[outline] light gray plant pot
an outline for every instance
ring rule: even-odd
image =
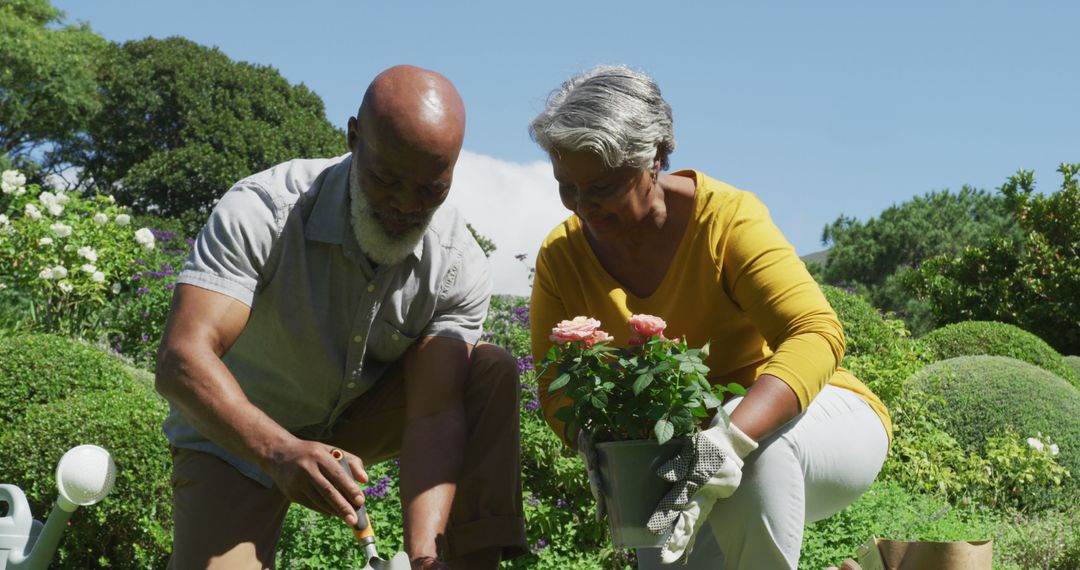
[[[603,483],[602,487],[613,543],[617,548],[656,548],[662,545],[662,536],[655,535],[646,528],[647,521],[671,485],[655,474],[657,468],[679,452],[685,440],[670,440],[662,446],[653,440],[639,440],[596,443],[598,466]]]

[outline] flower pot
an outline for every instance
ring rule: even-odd
[[[598,467],[602,481],[602,492],[606,506],[613,543],[618,548],[655,548],[661,546],[663,537],[654,534],[646,528],[647,521],[671,485],[655,474],[658,467],[678,453],[683,446],[684,440],[673,440],[661,445],[651,439],[596,443]]]

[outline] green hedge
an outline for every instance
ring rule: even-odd
[[[945,326],[935,330],[920,338],[938,361],[961,356],[990,355],[1014,358],[1034,365],[1049,371],[1065,379],[1074,386],[1080,388],[1080,376],[1057,351],[1039,337],[1014,325],[990,321],[966,321]]]
[[[73,394],[117,388],[125,384],[129,378],[124,365],[120,359],[84,342],[45,334],[32,334],[0,338],[0,401],[0,426],[21,427],[24,413],[31,406],[59,400]]]
[[[1043,369],[1019,360],[998,356],[965,356],[934,363],[916,375],[915,381],[929,392],[939,394],[942,400],[939,404],[932,403],[932,412],[944,419],[945,429],[970,451],[976,452],[982,449],[987,437],[1002,435],[1009,425],[1023,437],[1032,437],[1040,433],[1051,438],[1060,448],[1059,462],[1074,474],[1062,488],[1074,502],[1080,498],[1080,393],[1058,376]]]
[[[8,431],[0,436],[0,481],[16,484],[24,490],[38,519],[47,516],[57,496],[54,468],[65,451],[79,444],[95,444],[110,450],[117,466],[117,478],[113,492],[100,503],[76,510],[53,561],[61,568],[164,568],[171,548],[171,493],[169,485],[171,461],[161,425],[167,411],[167,404],[145,383],[131,380],[120,388],[76,394],[69,398],[31,407],[25,413],[21,429]]]
[[[1064,357],[1066,364],[1070,366],[1079,377],[1080,375],[1080,356],[1070,355]]]

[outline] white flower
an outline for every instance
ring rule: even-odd
[[[1056,456],[1059,452],[1059,449],[1057,444],[1051,444],[1049,447],[1049,451],[1052,456]]]
[[[15,196],[21,196],[25,194],[26,194],[26,188],[24,187],[20,187],[15,190]]]
[[[0,290],[6,289],[7,287],[8,286],[4,283],[0,282]]]
[[[73,231],[72,227],[62,223],[58,222],[51,225],[50,228],[58,237],[63,238],[71,236]]]
[[[41,245],[49,245],[53,243],[53,239],[48,237],[44,237],[39,239],[38,244]]]
[[[63,191],[59,191],[56,195],[56,202],[62,205],[66,205],[71,198]]]
[[[153,233],[147,228],[141,228],[135,232],[135,238],[136,242],[143,246],[145,249],[150,250],[154,249],[155,243],[155,239]]]
[[[1038,451],[1044,451],[1044,444],[1038,439],[1030,436],[1027,440],[1028,445],[1034,449]]]
[[[39,194],[38,199],[41,204],[47,208],[51,205],[58,203],[55,195],[51,192],[47,191],[43,191]]]
[[[91,264],[83,264],[80,269],[85,272],[88,273],[95,273],[97,270],[95,266]]]
[[[9,194],[14,193],[18,188],[6,182],[0,182],[0,190],[4,194]]]
[[[84,246],[77,249],[77,254],[91,262],[97,262],[98,256],[91,246]]]
[[[48,210],[51,215],[55,217],[59,217],[64,211],[64,206],[58,203],[54,203],[48,207]]]
[[[63,265],[59,265],[52,268],[51,273],[53,279],[63,279],[68,277],[68,271]]]
[[[121,283],[119,282],[114,282],[114,283],[111,290],[113,294],[118,294],[121,290]]]
[[[40,220],[42,216],[41,212],[37,207],[30,203],[27,203],[24,210],[24,215],[28,218],[32,220]]]
[[[39,278],[46,280],[52,280],[53,276],[52,268],[43,268],[39,274]]]
[[[116,223],[123,226],[129,224],[131,219],[128,214],[118,214],[115,218]]]
[[[74,289],[71,283],[67,281],[61,281],[58,285],[61,290],[65,293],[69,293]]]
[[[105,225],[108,221],[108,216],[105,214],[100,212],[94,215],[93,220],[96,224],[101,225]]]
[[[5,227],[9,225],[9,219],[6,215],[2,214],[0,214],[0,227]]]
[[[108,195],[110,196],[107,196],[107,200],[111,203],[115,203],[115,199],[112,195]]]
[[[105,274],[99,271],[95,271],[91,277],[91,281],[95,283],[100,283],[104,282],[105,278]]]
[[[26,179],[24,174],[14,170],[6,170],[0,176],[0,181],[11,186],[21,186],[25,185]]]

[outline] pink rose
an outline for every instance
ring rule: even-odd
[[[592,338],[599,328],[601,323],[598,320],[582,316],[578,316],[573,319],[561,321],[557,326],[553,328],[549,339],[553,342],[559,344],[563,344],[574,341],[584,341]]]
[[[628,322],[636,335],[643,337],[648,337],[662,334],[667,325],[663,319],[651,315],[639,314],[631,316]]]
[[[606,332],[601,330],[596,330],[593,336],[585,341],[585,346],[590,347],[600,342],[612,340],[613,337]]]
[[[635,334],[635,335],[631,336],[628,342],[629,346],[640,346],[645,344],[647,340],[647,337],[643,337]]]

